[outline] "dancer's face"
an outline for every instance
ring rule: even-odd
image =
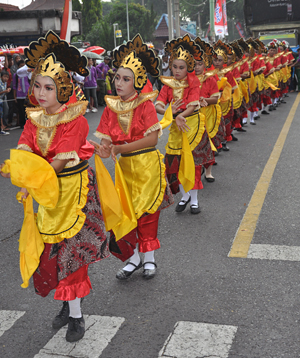
[[[196,75],[200,75],[204,72],[205,66],[204,61],[196,61],[195,68],[195,73]]]
[[[213,64],[216,69],[222,69],[224,64],[224,60],[222,56],[221,55],[217,55],[219,56],[215,59],[214,57],[213,62]]]
[[[129,69],[121,67],[120,67],[117,72],[115,76],[115,86],[117,93],[121,98],[121,99],[125,101],[126,100],[135,94],[134,81],[134,76],[133,72]]]
[[[173,76],[174,76],[176,80],[180,80],[184,79],[187,75],[188,71],[187,70],[187,66],[185,61],[183,60],[174,60],[172,64],[172,70]]]
[[[34,95],[40,106],[46,109],[47,113],[50,114],[56,113],[58,109],[63,105],[57,101],[56,94],[56,86],[54,82],[51,78],[46,76],[44,77],[40,75],[37,75],[34,84]]]

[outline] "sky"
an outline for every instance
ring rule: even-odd
[[[18,6],[20,9],[30,4],[31,2],[31,0],[0,0],[0,3],[2,3]]]

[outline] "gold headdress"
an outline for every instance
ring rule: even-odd
[[[155,77],[159,76],[159,71],[158,67],[159,63],[158,59],[153,50],[149,48],[146,44],[145,45],[139,33],[133,39],[125,44],[120,46],[119,49],[114,51],[113,55],[114,59],[113,62],[113,66],[118,69],[119,67],[128,68],[133,72],[134,76],[134,88],[141,91],[147,82],[147,72]]]
[[[263,51],[265,48],[265,44],[257,38],[256,37],[255,41],[261,48]]]
[[[205,64],[206,68],[210,68],[212,66],[213,58],[217,58],[217,55],[214,50],[212,46],[208,43],[200,39],[202,38],[198,37],[194,40],[195,42],[195,43],[199,45],[202,50],[204,51],[203,56],[203,60]]]
[[[195,65],[195,59],[199,61],[203,60],[202,55],[203,57],[203,52],[199,46],[192,40],[188,34],[177,39],[171,40],[170,42],[166,42],[165,48],[165,52],[171,53],[169,64],[171,69],[173,61],[177,59],[185,61],[187,65],[187,72],[193,72]]]
[[[86,68],[87,62],[86,57],[81,55],[77,48],[69,45],[66,41],[60,39],[58,35],[51,30],[49,30],[45,37],[31,43],[28,49],[25,49],[24,53],[27,58],[25,61],[28,67],[35,68],[32,77],[29,93],[32,94],[33,85],[37,75],[47,76],[53,79],[55,83],[57,91],[56,92],[58,102],[63,104],[67,102],[74,92],[74,88],[69,71],[73,71],[76,72],[82,76],[88,76],[90,71]]]
[[[213,48],[216,53],[218,56],[222,56],[223,59],[225,64],[227,63],[228,59],[228,55],[233,55],[233,51],[230,45],[229,45],[225,43],[220,40],[219,40],[214,44]]]
[[[241,59],[243,55],[244,52],[242,48],[238,43],[237,41],[234,41],[230,43],[230,45],[232,48],[234,52],[234,58],[235,56],[234,63],[236,60],[236,58],[240,58]]]

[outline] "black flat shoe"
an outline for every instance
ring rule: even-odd
[[[187,204],[190,202],[191,198],[189,195],[189,199],[187,201],[181,200],[177,205],[175,209],[175,212],[183,212],[186,208]],[[185,203],[181,205],[180,204],[180,203]]]
[[[226,144],[222,144],[222,150],[225,151],[229,151],[229,149]]]
[[[238,138],[237,138],[233,135],[231,133],[232,141],[238,141]]]
[[[143,267],[147,264],[153,264],[154,268],[152,269],[144,269],[143,272],[143,278],[148,279],[150,279],[154,277],[156,273],[156,270],[157,266],[155,262],[145,262],[143,263]]]
[[[265,110],[264,109],[261,113],[262,114],[267,115],[271,114]]]
[[[201,211],[200,207],[198,206],[200,205],[196,205],[194,204],[190,206],[190,210],[191,214],[199,214]]]
[[[239,132],[246,132],[246,130],[242,128],[237,128],[236,130]]]
[[[63,301],[63,305],[58,315],[53,319],[52,323],[52,327],[55,329],[59,329],[66,325],[69,321],[69,305],[67,301]]]
[[[256,125],[256,123],[254,122],[250,122],[251,125]]]
[[[209,178],[205,177],[205,180],[210,183],[214,182],[215,180],[215,178]]]
[[[254,120],[256,120],[260,118],[260,116],[254,116]]]
[[[79,318],[77,318],[69,317],[69,323],[66,335],[66,340],[69,342],[75,342],[83,338],[83,337],[85,333],[85,322],[83,317]]]
[[[125,280],[129,278],[133,273],[142,267],[142,263],[140,261],[139,265],[135,265],[134,263],[128,262],[125,267],[129,264],[134,266],[135,267],[133,271],[127,271],[123,269],[121,269],[117,272],[116,277],[117,279],[121,280]]]

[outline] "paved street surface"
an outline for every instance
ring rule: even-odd
[[[19,268],[18,239],[23,219],[23,207],[14,199],[18,190],[7,180],[0,178],[0,226],[0,271],[1,279],[0,302],[0,358],[11,358],[173,358],[296,358],[300,356],[300,236],[299,206],[300,150],[300,94],[290,94],[286,101],[268,116],[261,116],[256,126],[246,126],[247,133],[235,132],[238,142],[229,142],[230,151],[221,153],[217,158],[218,165],[213,167],[214,183],[204,182],[204,189],[198,194],[202,213],[192,216],[188,209],[179,215],[173,211],[180,198],[176,196],[174,205],[161,213],[159,233],[162,248],[155,254],[159,272],[153,280],[143,281],[141,269],[125,282],[119,282],[115,277],[116,271],[124,265],[113,256],[89,267],[93,290],[83,303],[83,310],[86,320],[86,335],[79,343],[73,344],[65,342],[66,327],[58,331],[52,329],[51,322],[60,309],[60,302],[54,301],[52,292],[46,299],[35,295],[32,281],[28,289],[22,289]],[[21,132],[20,128],[0,138],[0,162],[9,157],[9,149],[15,147]],[[100,112],[87,114],[90,130],[89,138],[93,139],[103,108]],[[165,130],[158,146],[163,153],[169,130]],[[104,162],[113,176],[114,166],[110,159]]]

